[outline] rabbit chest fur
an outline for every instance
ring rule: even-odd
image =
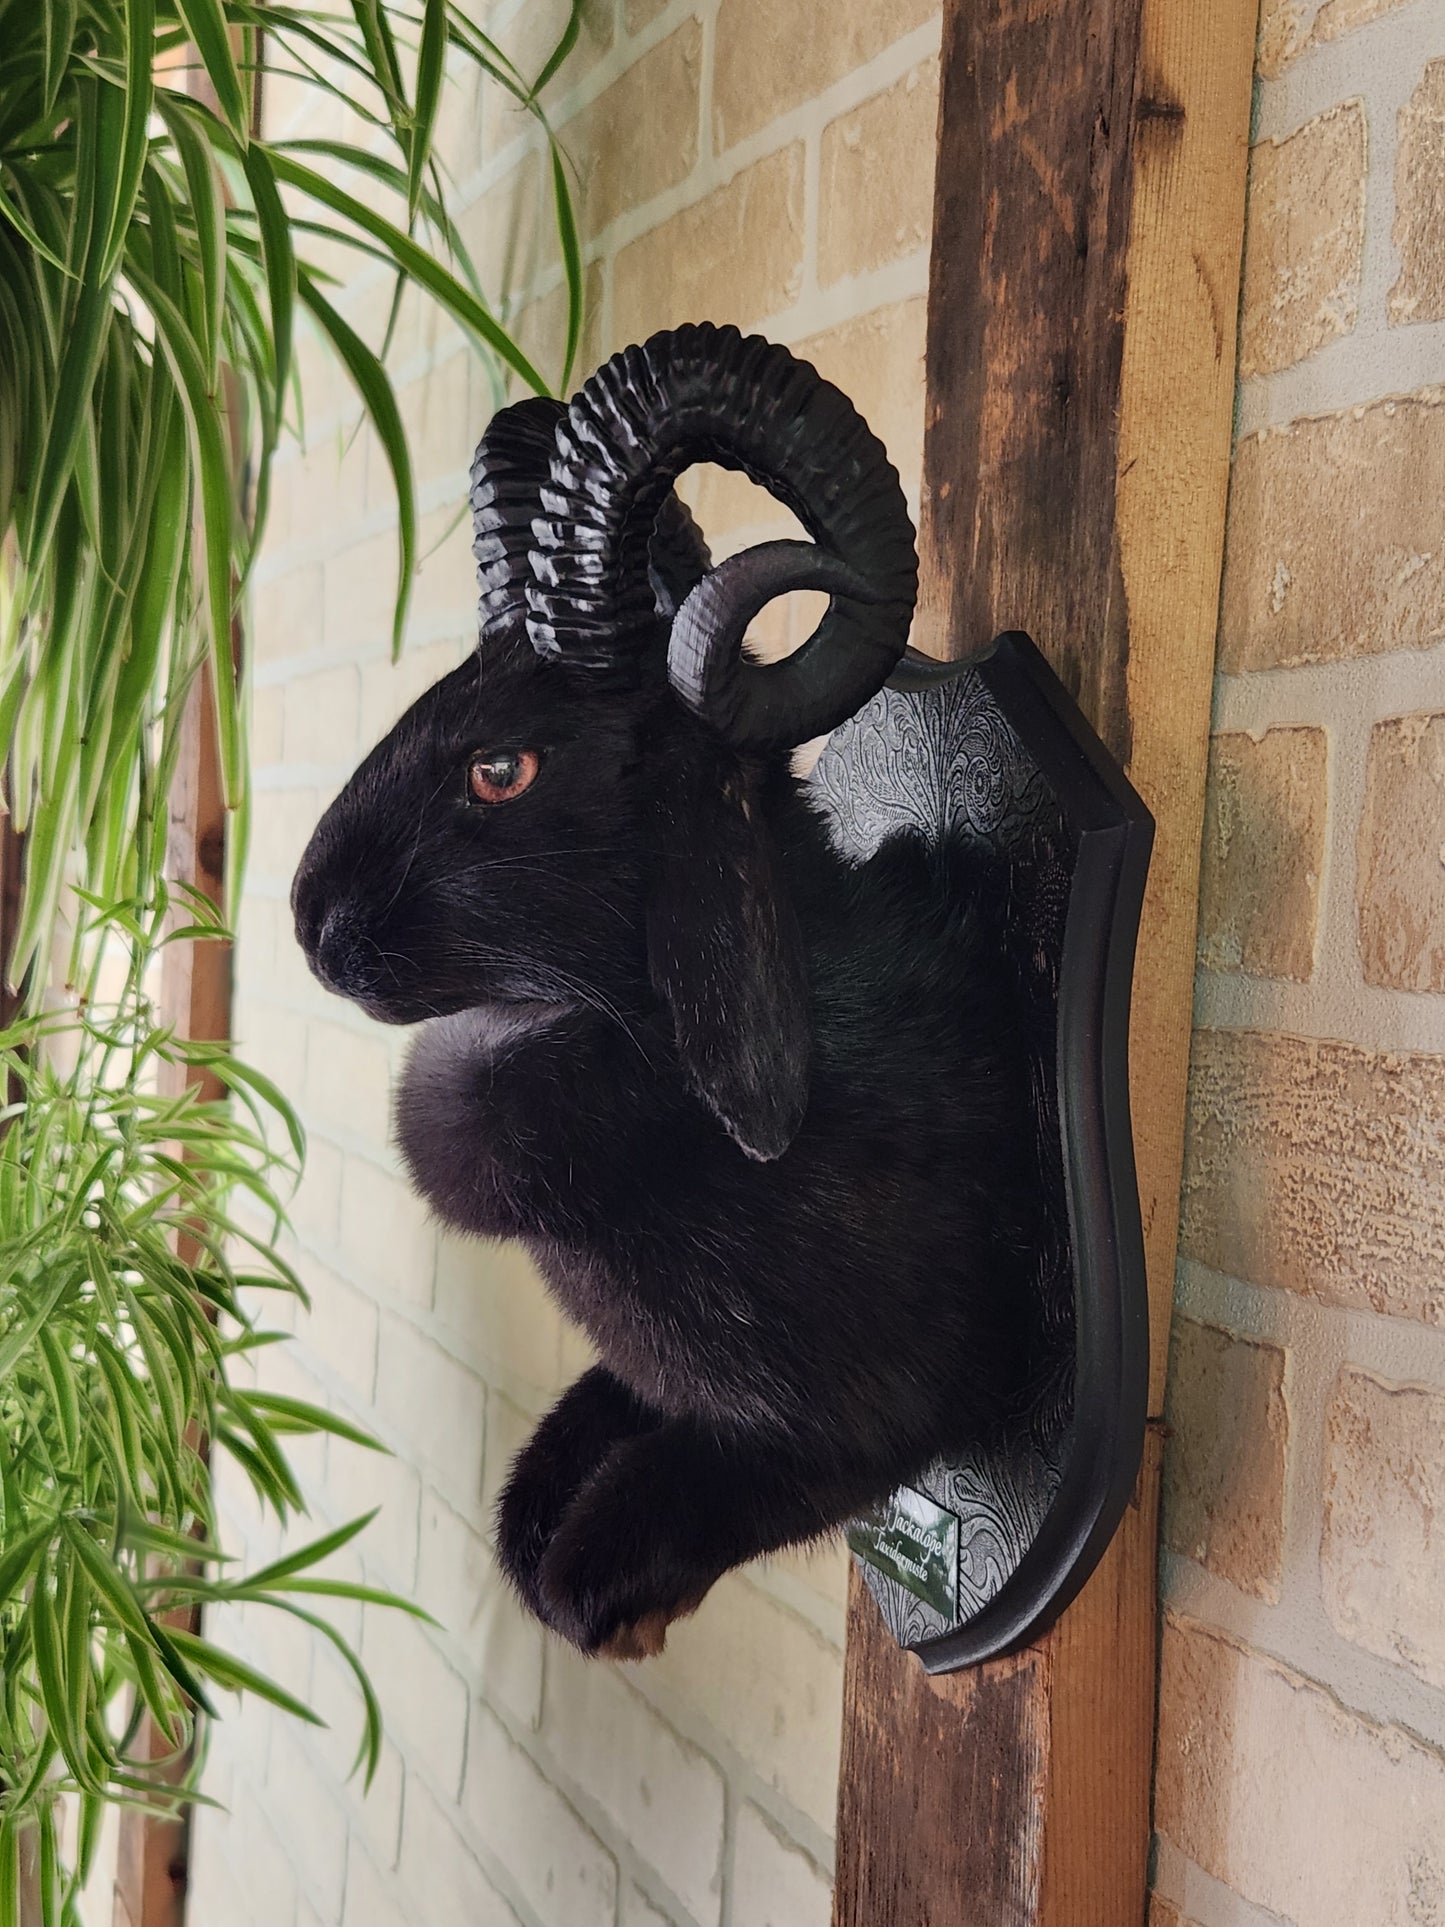
[[[472,471],[483,618],[479,652],[420,698],[358,769],[317,826],[292,889],[298,939],[320,980],[382,1021],[421,1025],[397,1098],[396,1133],[414,1182],[446,1222],[474,1236],[520,1238],[599,1358],[543,1419],[513,1467],[498,1510],[498,1557],[522,1600],[583,1651],[642,1657],[730,1566],[833,1530],[941,1453],[984,1440],[1019,1396],[1032,1348],[1025,1281],[1035,1186],[1028,1057],[1001,931],[1006,884],[969,848],[901,835],[860,863],[843,857],[789,766],[790,748],[833,727],[877,690],[904,648],[917,578],[913,539],[896,473],[845,397],[784,351],[726,329],[681,329],[613,359],[570,405],[527,401],[499,414]],[[721,460],[763,481],[803,519],[813,543],[769,544],[714,566],[670,484],[695,459]],[[741,647],[747,624],[769,597],[800,586],[828,592],[829,613],[796,656],[764,670]]]

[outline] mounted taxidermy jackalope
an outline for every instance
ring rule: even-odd
[[[600,1357],[545,1417],[514,1465],[497,1513],[500,1557],[513,1586],[541,1620],[585,1651],[640,1657],[734,1565],[835,1530],[947,1455],[985,1452],[1038,1389],[1040,1165],[1028,1027],[1003,943],[1009,867],[973,841],[903,829],[865,856],[847,855],[789,752],[843,722],[878,692],[903,658],[917,582],[913,535],[897,473],[846,397],[779,346],[699,325],[656,336],[599,369],[570,405],[529,399],[498,414],[476,454],[472,494],[482,595],[479,651],[424,695],[363,763],[316,828],[293,887],[297,935],[318,978],[380,1020],[422,1025],[397,1097],[396,1131],[414,1182],[447,1223],[471,1234],[519,1238]],[[699,460],[741,469],[795,511],[814,541],[768,543],[714,566],[672,483]],[[800,588],[829,592],[830,607],[806,645],[776,665],[751,661],[742,644],[749,623],[772,597]]]

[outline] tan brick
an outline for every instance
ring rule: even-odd
[[[616,1669],[598,1666],[559,1646],[548,1657],[543,1733],[550,1748],[579,1787],[606,1812],[622,1837],[633,1842],[701,1927],[716,1927],[721,1911],[725,1794],[722,1774],[699,1750],[678,1738]]]
[[[749,1927],[827,1927],[832,1915],[832,1883],[800,1847],[783,1836],[755,1806],[745,1802],[738,1819],[732,1888],[734,1920]]]
[[[324,589],[324,615],[322,639],[327,647],[351,654],[368,644],[390,641],[397,590],[398,559],[395,539],[370,538],[328,558],[323,567]]]
[[[913,68],[904,78],[860,107],[830,123],[822,136],[818,275],[823,286],[877,268],[928,245],[931,237],[934,165],[938,115],[938,62],[935,56]]]
[[[1302,1927],[1413,1927],[1432,1918],[1445,1891],[1445,1760],[1400,1729],[1359,1718],[1311,1681],[1188,1620],[1169,1616],[1163,1640],[1156,1798],[1156,1824],[1190,1859],[1255,1905]]]
[[[717,17],[713,84],[714,147],[719,152],[817,94],[936,13],[935,0],[844,0],[826,14],[826,29],[810,0],[722,0]]]
[[[486,412],[487,377],[470,342],[463,342],[399,393],[398,400],[406,423],[417,483],[424,483],[436,476],[464,474],[470,463]],[[488,286],[489,262],[477,261],[484,286]]]
[[[1385,1381],[1349,1366],[1336,1379],[1327,1411],[1326,1481],[1321,1561],[1325,1604],[1336,1630],[1345,1638],[1405,1668],[1436,1687],[1445,1687],[1445,1623],[1440,1612],[1445,1590],[1445,1537],[1438,1525],[1445,1512],[1445,1392]]]
[[[552,236],[550,187],[544,195],[541,156],[530,152],[505,174],[487,186],[474,202],[457,217],[457,225],[489,300],[496,305],[519,297],[530,287],[543,263],[556,259],[556,245]]]
[[[1257,1032],[1207,1030],[1196,1031],[1191,1069],[1182,1224],[1183,1250],[1223,1273],[1261,1284],[1279,1286],[1330,1302],[1438,1324],[1445,1321],[1445,1189],[1439,1183],[1445,1149],[1445,1056],[1374,1052],[1341,1043]]]
[[[432,1466],[439,1476],[438,1482],[464,1505],[474,1504],[479,1494],[485,1417],[485,1387],[479,1378],[406,1320],[386,1312],[382,1320],[377,1381],[377,1406],[407,1437],[409,1460]]]
[[[1401,259],[1401,274],[1389,294],[1389,317],[1392,325],[1445,318],[1445,58],[1429,62],[1418,87],[1399,113],[1395,189],[1396,206],[1393,237]]]
[[[926,300],[921,296],[890,305],[799,341],[795,351],[847,394],[884,445],[910,497],[916,496],[921,476],[924,420],[924,358],[926,339]]]
[[[1175,1905],[1157,1894],[1150,1896],[1150,1905],[1148,1919],[1148,1927],[1197,1927],[1196,1923],[1185,1918]]]
[[[410,627],[448,628],[451,633],[446,646],[453,667],[462,653],[457,644],[475,646],[477,630],[477,593],[475,561],[471,550],[473,532],[464,489],[459,484],[456,497],[419,521],[417,548],[418,560],[410,614]],[[474,427],[468,431],[467,440],[474,443],[477,437]]]
[[[258,661],[271,661],[312,651],[322,643],[324,573],[319,565],[291,568],[263,583],[252,594],[247,634]]]
[[[538,370],[561,393],[568,320],[567,289],[562,282],[518,312],[513,331],[520,348]],[[566,392],[574,392],[603,359],[602,318],[604,297],[602,263],[594,262],[584,270],[581,332]],[[518,399],[526,391],[517,379],[509,391]]]
[[[827,1832],[834,1824],[841,1727],[842,1656],[806,1623],[735,1574],[719,1582],[696,1615],[670,1628],[665,1653],[649,1662],[640,1683],[656,1682],[713,1724],[767,1783]]]
[[[322,810],[318,791],[307,788],[270,789],[258,787],[252,791],[250,837],[247,862],[249,876],[288,886]]]
[[[252,769],[262,769],[279,763],[282,759],[284,701],[285,691],[280,685],[256,689],[252,694],[248,745]]]
[[[1399,648],[1428,646],[1445,638],[1445,545],[1440,541],[1439,502],[1445,498],[1445,391],[1427,390],[1420,394],[1265,431],[1239,444],[1230,494],[1218,665],[1229,673],[1370,655]]]
[[[1364,807],[1358,837],[1357,882],[1361,957],[1366,981],[1417,992],[1445,991],[1445,779],[1445,714],[1414,714],[1379,724],[1372,730]]]
[[[459,1836],[453,1818],[424,1787],[414,1780],[408,1791],[404,1816],[400,1875],[407,1898],[406,1920],[429,1927],[521,1927],[515,1912],[487,1879],[470,1846]],[[359,1919],[356,1927],[371,1927]]]
[[[284,734],[287,762],[297,764],[348,765],[355,756],[360,704],[360,680],[357,668],[350,664],[290,680],[286,685]]]
[[[1252,153],[1246,249],[1244,259],[1239,372],[1242,377],[1283,369],[1353,329],[1357,316],[1363,254],[1366,128],[1362,103],[1352,100],[1316,118],[1281,142],[1262,141]]]
[[[628,35],[639,35],[665,8],[670,0],[626,0],[625,15]]]
[[[614,264],[613,335],[617,347],[643,340],[657,329],[703,319],[749,327],[789,307],[796,298],[802,282],[804,149],[799,142],[750,166],[723,187],[644,234],[621,251]]]
[[[1337,38],[1395,9],[1409,0],[1323,0],[1264,0],[1261,13],[1256,72],[1263,78],[1273,78],[1308,48]]]
[[[475,596],[471,601],[472,633],[469,642],[450,640],[425,645],[409,642],[395,661],[388,656],[365,665],[361,670],[361,713],[357,746],[359,754],[368,750],[386,734],[410,705],[461,661],[469,648],[475,646]]]
[[[1218,735],[1212,742],[1202,862],[1199,955],[1205,967],[1306,982],[1313,971],[1327,820],[1327,740],[1323,729],[1280,728],[1256,738],[1243,733]]]
[[[571,0],[524,0],[511,10],[497,9],[498,19],[487,28],[504,54],[514,63],[526,81],[533,81],[550,58],[568,23]],[[583,0],[578,41],[542,94],[543,103],[554,102],[588,75],[613,44],[613,0]],[[483,154],[489,156],[520,135],[533,131],[536,121],[498,86],[484,88]]]
[[[479,1703],[474,1705],[462,1807],[470,1824],[487,1847],[507,1869],[525,1900],[544,1919],[558,1927],[613,1927],[617,1903],[617,1869],[612,1857],[547,1780],[529,1755],[511,1739],[491,1712]]]
[[[474,1678],[482,1683],[489,1700],[532,1729],[539,1725],[542,1711],[543,1633],[540,1624],[522,1609],[503,1579],[493,1553],[479,1531],[477,1512],[466,1518],[429,1490],[423,1501],[416,1600],[437,1619],[469,1662]]]
[[[702,23],[693,17],[644,54],[564,128],[562,138],[581,170],[580,214],[585,233],[596,236],[622,214],[685,180],[698,159],[699,97],[702,50]]]
[[[1285,1476],[1288,1420],[1283,1388],[1284,1353],[1275,1346],[1239,1338],[1213,1326],[1176,1316],[1171,1335],[1171,1357],[1167,1396],[1168,1445],[1165,1464],[1165,1535],[1168,1545],[1256,1597],[1278,1601],[1282,1574]]]

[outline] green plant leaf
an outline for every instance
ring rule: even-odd
[[[464,327],[494,352],[538,395],[551,392],[543,378],[476,296],[407,235],[335,183],[286,154],[275,153],[273,162],[278,178],[298,188],[375,239],[416,282],[423,287]]]
[[[411,463],[406,437],[395,395],[384,368],[360,337],[322,295],[309,275],[302,273],[299,283],[302,299],[336,349],[366,407],[391,470],[398,506],[398,588],[393,620],[393,657],[400,654],[414,576],[417,534],[417,509]]]
[[[410,222],[414,223],[421,205],[444,76],[448,36],[448,0],[424,0],[408,161],[407,205]]]
[[[249,142],[249,105],[234,59],[227,20],[220,0],[174,0],[174,4],[203,62],[223,117],[239,145],[244,148]]]

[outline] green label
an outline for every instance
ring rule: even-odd
[[[851,1523],[846,1534],[849,1547],[867,1563],[914,1594],[951,1622],[957,1615],[957,1582],[959,1539],[958,1517],[911,1488],[899,1487],[884,1504]]]

